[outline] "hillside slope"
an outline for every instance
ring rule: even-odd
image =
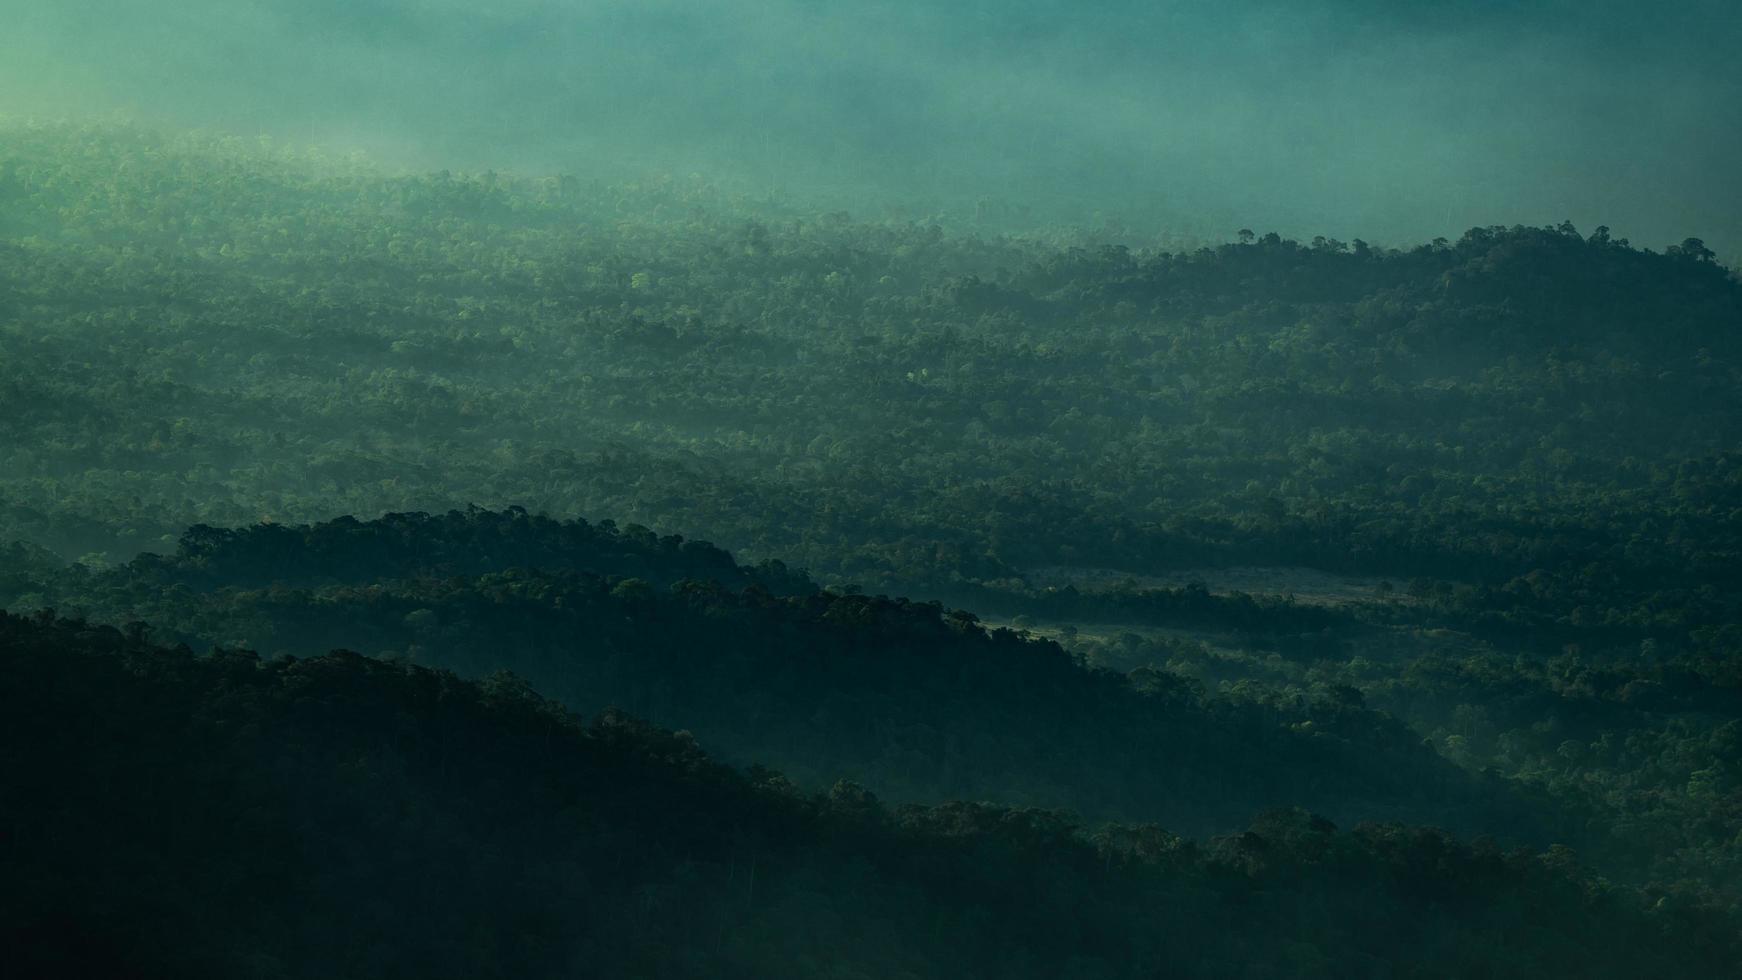
[[[1364,708],[1356,691],[1323,687],[1302,698],[1259,692],[1220,696],[1153,669],[1124,675],[1088,669],[1052,642],[979,626],[972,615],[933,603],[816,591],[775,561],[745,569],[719,549],[637,528],[476,510],[228,531],[196,527],[172,556],[144,556],[121,569],[45,582],[38,599],[117,623],[149,621],[159,639],[201,648],[242,646],[273,655],[313,656],[340,646],[482,679],[507,668],[583,715],[615,706],[668,726],[689,729],[734,763],[770,763],[811,788],[849,777],[894,800],[938,802],[962,798],[1074,809],[1090,817],[1156,821],[1199,836],[1224,831],[1268,807],[1300,804],[1342,821],[1398,819],[1546,845],[1567,829],[1500,783],[1458,770],[1393,719]]]
[[[1247,831],[1199,849],[1153,827],[1111,827],[1092,833],[1055,814],[970,804],[889,809],[849,783],[806,797],[763,769],[744,776],[710,762],[693,741],[610,714],[587,726],[509,677],[478,686],[441,673],[344,654],[273,662],[235,651],[201,659],[86,623],[0,615],[0,777],[7,783],[0,961],[9,976],[223,977],[652,975],[674,977],[984,977],[1723,976],[1741,951],[1721,920],[1679,899],[1649,900],[1586,878],[1561,855],[1507,854],[1396,826],[1367,826],[1345,834],[1297,810],[1269,814]]]
[[[0,167],[0,535],[117,559],[170,546],[183,528],[490,505],[706,530],[728,547],[803,564],[832,582],[946,599],[962,584],[1015,581],[1034,568],[1117,568],[1137,573],[1214,564],[1303,565],[1494,587],[1540,571],[1570,617],[1580,589],[1601,587],[1602,609],[1689,603],[1702,585],[1740,594],[1736,386],[1742,382],[1742,284],[1693,239],[1656,252],[1574,228],[1474,228],[1460,240],[1399,249],[1271,236],[1178,254],[958,236],[926,221],[863,223],[842,214],[775,214],[695,182],[614,188],[496,174],[403,176],[229,142],[113,128],[12,127]]]

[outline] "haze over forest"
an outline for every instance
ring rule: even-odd
[[[367,151],[386,164],[411,168],[564,172],[618,179],[669,172],[873,217],[894,212],[1016,228],[1107,224],[1135,239],[1224,240],[1240,227],[1396,244],[1455,237],[1474,225],[1571,221],[1657,248],[1694,235],[1727,257],[1742,247],[1742,60],[1742,21],[1727,0],[1653,4],[1631,0],[1222,2],[1099,0],[880,0],[850,4],[766,0],[504,0],[312,0],[307,3],[119,0],[0,1],[0,112],[36,117],[120,113],[131,119]]]
[[[0,2],[0,977],[15,978],[669,978],[673,980],[1742,980],[1742,207],[1738,207],[1742,17],[1725,1],[1192,3],[309,0]]]

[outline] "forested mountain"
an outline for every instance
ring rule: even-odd
[[[1255,692],[1216,697],[1182,677],[1149,670],[1130,676],[1086,668],[1051,641],[978,626],[972,614],[902,599],[811,592],[778,598],[759,575],[705,544],[658,538],[651,532],[477,511],[302,527],[267,526],[236,534],[196,528],[168,560],[149,555],[122,569],[81,580],[47,600],[116,622],[139,616],[161,639],[199,647],[244,646],[271,654],[309,656],[344,647],[482,678],[506,668],[583,715],[616,706],[659,723],[686,728],[739,764],[768,763],[813,789],[847,777],[893,799],[934,802],[967,799],[1074,809],[1094,819],[1150,820],[1196,836],[1226,830],[1269,806],[1302,805],[1340,821],[1403,819],[1544,846],[1573,825],[1514,797],[1509,786],[1464,772],[1419,743],[1401,723],[1363,708],[1358,690],[1323,687],[1302,698]],[[513,567],[484,572],[505,556],[517,557]]]
[[[1732,690],[1647,658],[1594,670],[1566,652],[1534,665],[1455,631],[1400,625],[1435,614],[1414,604],[1334,609],[1184,587],[1088,594],[1054,589],[1020,597],[1038,607],[1114,603],[1175,627],[1159,633],[1035,635],[1027,629],[987,628],[974,614],[933,603],[822,591],[776,560],[748,569],[714,546],[641,528],[477,510],[229,531],[194,527],[170,556],[147,555],[109,571],[44,566],[16,574],[0,605],[51,606],[197,649],[255,649],[272,656],[314,656],[339,647],[484,680],[506,668],[582,715],[613,707],[692,732],[737,765],[771,764],[811,791],[848,777],[886,798],[908,801],[985,800],[1071,810],[1091,820],[1151,821],[1202,839],[1274,806],[1303,806],[1338,821],[1401,820],[1538,847],[1571,844],[1595,869],[1621,881],[1709,891],[1732,904],[1742,895],[1736,760],[1742,759],[1742,712]]]
[[[683,178],[626,184],[489,172],[410,174],[250,141],[115,126],[0,125],[0,610],[6,800],[0,800],[11,956],[35,972],[180,975],[1031,976],[1730,976],[1742,931],[1742,280],[1697,239],[1642,249],[1602,228],[1494,226],[1407,248],[1251,233],[1187,250],[1116,246],[1110,225],[993,235],[997,223],[809,210]]]
[[[1582,605],[1599,621],[1626,616],[1645,601],[1667,614],[1736,595],[1737,400],[1742,286],[1694,240],[1654,253],[1572,227],[1493,229],[1406,250],[1268,236],[1193,252],[1144,254],[1026,240],[962,238],[925,222],[857,224],[844,214],[771,216],[692,181],[616,189],[490,174],[393,177],[228,142],[168,139],[140,131],[8,129],[0,186],[6,260],[0,263],[4,532],[75,555],[167,550],[185,527],[512,504],[704,532],[729,547],[808,566],[831,581],[948,598],[960,582],[1016,580],[1054,564],[1144,571],[1234,563],[1296,564],[1494,587],[1540,572],[1534,590],[1563,618]]]
[[[768,769],[743,775],[711,762],[694,741],[609,712],[588,725],[508,676],[477,685],[440,672],[344,654],[267,661],[239,651],[196,657],[107,627],[0,614],[0,771],[10,795],[1,903],[7,975],[232,977],[629,975],[679,977],[1353,977],[1721,976],[1742,952],[1727,925],[1698,905],[1612,888],[1583,874],[1558,851],[1537,857],[1387,824],[1342,831],[1301,811],[1268,812],[1247,829],[1198,846],[1152,826],[1085,827],[1058,813],[969,803],[892,807],[845,781],[825,794],[803,794]]]

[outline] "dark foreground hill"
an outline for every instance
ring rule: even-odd
[[[1542,857],[1459,843],[1435,832],[1370,824],[1345,833],[1298,810],[1268,813],[1248,830],[1199,848],[1150,825],[1086,829],[1055,813],[972,804],[888,808],[850,783],[807,797],[766,769],[744,775],[709,761],[693,740],[610,713],[587,725],[508,676],[472,684],[447,673],[341,653],[295,661],[225,651],[206,658],[152,645],[133,631],[0,613],[0,781],[7,787],[0,824],[0,968],[9,976],[341,977],[644,976],[673,977],[1713,977],[1731,975],[1739,950],[1731,925],[1673,896],[1635,894],[1591,880],[1559,851]]]
[[[1519,795],[1509,784],[1458,769],[1394,718],[1366,708],[1358,691],[1324,684],[1304,696],[1257,690],[1217,694],[1153,668],[1125,674],[1088,668],[1053,642],[979,625],[972,615],[927,602],[820,591],[777,561],[744,568],[713,546],[637,528],[474,510],[229,531],[196,527],[173,556],[144,556],[121,569],[69,583],[56,602],[118,624],[137,619],[153,624],[162,640],[310,657],[340,646],[481,678],[507,668],[574,710],[589,714],[615,705],[663,725],[686,728],[732,762],[772,764],[808,788],[851,777],[890,799],[931,802],[965,798],[1073,809],[1091,818],[1155,820],[1181,832],[1204,836],[1238,826],[1266,807],[1299,804],[1343,822],[1391,818],[1542,846],[1567,839],[1574,825]],[[1206,614],[1240,602],[1206,597]]]

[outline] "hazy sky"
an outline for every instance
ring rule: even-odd
[[[1210,2],[1055,0],[711,0],[0,0],[0,112],[52,116],[121,111],[135,118],[365,148],[395,164],[616,174],[655,170],[699,173],[876,213],[880,202],[959,206],[982,197],[1034,207],[1045,219],[1087,222],[1097,208],[1134,224],[1176,223],[1224,239],[1239,227],[1406,243],[1492,223],[1600,223],[1653,248],[1698,235],[1733,260],[1742,250],[1742,8],[1735,0],[1532,2],[1489,0],[1253,0]]]

